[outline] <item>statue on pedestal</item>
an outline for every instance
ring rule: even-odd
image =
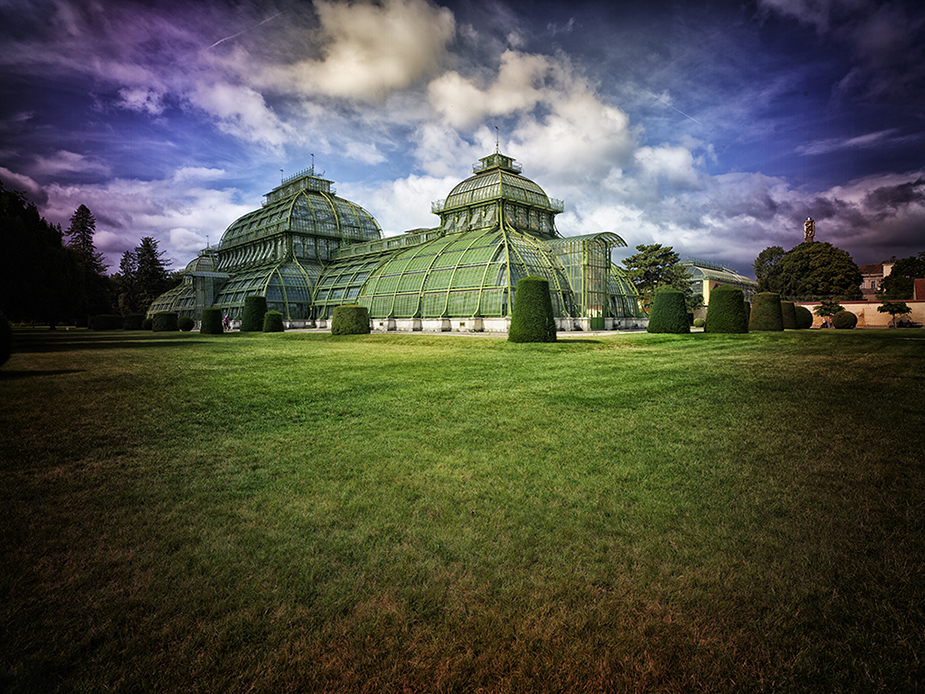
[[[804,242],[813,242],[814,238],[815,230],[815,224],[814,220],[809,216],[804,223]]]

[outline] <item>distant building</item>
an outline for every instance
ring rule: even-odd
[[[757,291],[757,281],[741,275],[735,271],[720,264],[700,259],[689,259],[679,264],[687,268],[692,277],[690,285],[694,293],[703,296],[704,306],[708,306],[711,291],[720,286],[730,286],[742,290],[748,302]]]
[[[263,206],[229,225],[217,248],[205,250],[187,266],[183,283],[156,299],[148,312],[171,311],[200,320],[203,308],[214,305],[233,320],[240,320],[246,295],[265,295],[269,310],[280,311],[290,327],[325,327],[335,307],[345,304],[365,305],[377,330],[508,330],[517,280],[532,275],[547,279],[558,330],[576,330],[645,327],[647,321],[635,289],[623,270],[611,261],[612,250],[627,245],[618,235],[605,230],[576,236],[562,236],[555,227],[555,216],[563,211],[563,202],[549,198],[540,186],[525,177],[513,159],[496,151],[473,166],[474,175],[455,186],[446,199],[432,204],[432,211],[441,218],[439,226],[384,238],[375,219],[361,207],[335,195],[330,182],[309,170],[287,179],[267,195]]]
[[[882,282],[885,276],[884,271],[884,263],[879,263],[875,264],[869,264],[861,265],[860,268],[862,275],[862,282],[860,287],[862,295],[866,298],[870,298],[877,294],[881,288]],[[892,262],[888,265],[892,269]]]

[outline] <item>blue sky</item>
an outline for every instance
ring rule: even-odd
[[[925,251],[925,13],[915,2],[854,0],[758,0],[754,2],[432,2],[416,0],[176,2],[0,0],[0,179],[7,188],[25,190],[47,218],[64,226],[81,203],[97,216],[96,244],[115,270],[122,252],[151,235],[179,268],[241,215],[257,207],[281,177],[312,166],[335,181],[336,192],[371,211],[387,235],[438,224],[429,203],[446,195],[495,144],[522,163],[524,174],[566,205],[556,224],[563,236],[613,230],[632,247],[646,242],[673,246],[683,257],[711,258],[750,275],[755,256],[770,244],[790,248],[802,241],[802,220],[816,219],[816,238],[848,250],[859,265]]]

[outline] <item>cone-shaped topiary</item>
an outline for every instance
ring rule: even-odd
[[[795,305],[794,308],[796,325],[797,329],[807,329],[811,327],[813,323],[813,315],[811,311],[804,306]]]
[[[192,317],[186,316],[181,316],[178,320],[178,326],[179,330],[184,331],[191,331],[195,326],[195,321]]]
[[[0,311],[0,367],[10,358],[12,352],[12,327],[9,321],[4,314]]]
[[[123,329],[126,330],[142,330],[142,324],[145,318],[144,314],[136,313],[131,313],[124,316]]]
[[[838,312],[833,316],[832,321],[834,328],[839,329],[852,329],[857,325],[858,319],[854,313],[846,310],[843,310]]]
[[[224,331],[221,310],[218,308],[204,308],[202,314],[202,319],[200,329],[200,334],[222,334]]]
[[[263,332],[283,332],[285,329],[282,313],[277,311],[269,311],[264,315]]]
[[[780,295],[774,292],[762,292],[754,295],[749,320],[749,331],[782,331],[783,329]]]
[[[178,314],[173,312],[159,312],[152,315],[152,330],[156,332],[161,331],[178,331]]]
[[[748,329],[746,306],[744,299],[744,293],[740,290],[727,285],[722,285],[710,291],[710,302],[707,309],[707,316],[704,331],[708,333],[746,333]]]
[[[648,333],[670,333],[681,334],[690,332],[690,326],[683,292],[670,288],[656,291],[647,329]],[[709,326],[710,320],[708,315],[707,326]]]
[[[264,318],[267,311],[267,306],[266,297],[262,296],[246,296],[245,300],[242,319],[240,327],[240,332],[251,332],[262,331]]]
[[[536,342],[555,342],[557,338],[548,280],[535,276],[530,276],[521,279],[517,282],[511,322],[508,334],[508,341],[517,343]]]
[[[791,301],[781,301],[782,323],[784,329],[796,329],[797,327],[794,303]]]
[[[360,305],[342,305],[334,308],[331,324],[332,335],[341,335],[366,334],[370,333],[369,317],[368,308]]]

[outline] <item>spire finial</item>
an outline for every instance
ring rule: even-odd
[[[496,154],[499,154],[499,130],[498,126],[495,126],[496,134]]]

